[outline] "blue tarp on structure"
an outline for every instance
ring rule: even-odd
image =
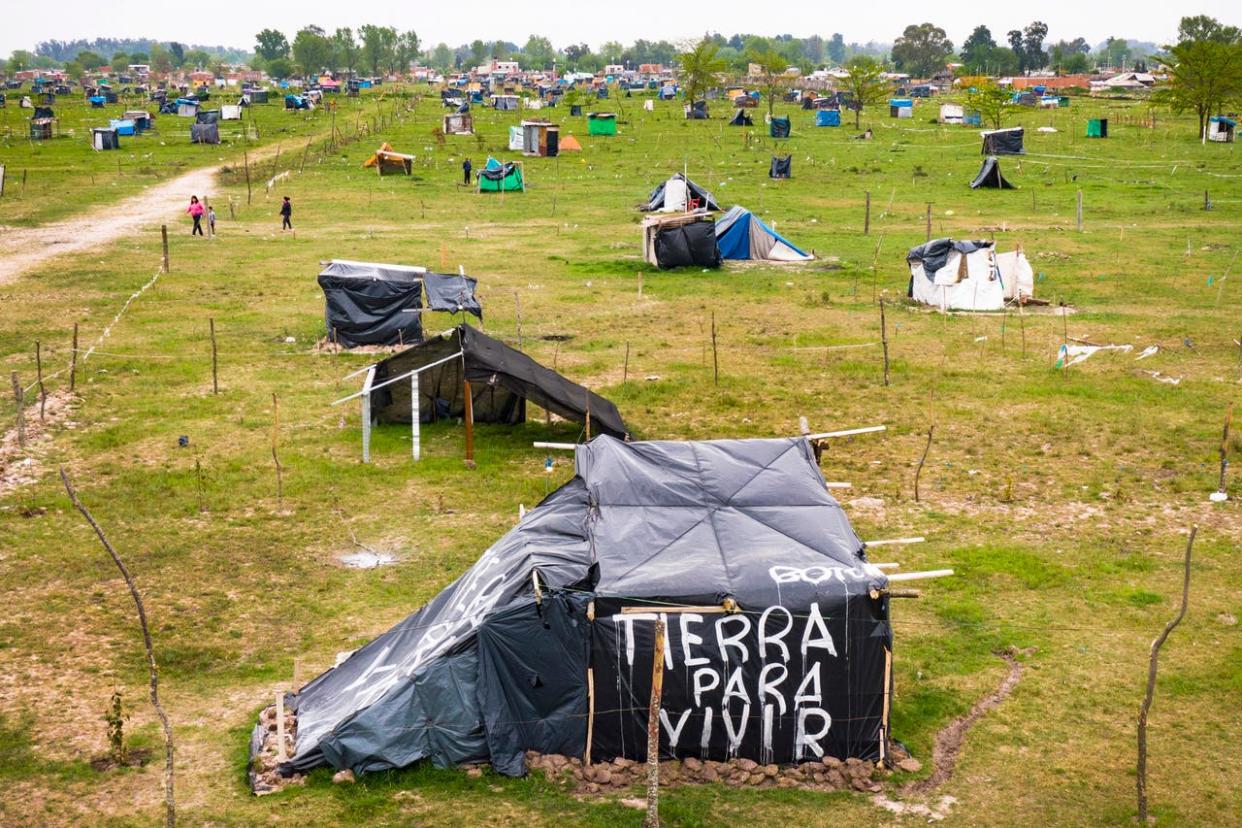
[[[890,107],[909,108],[913,107],[914,103],[912,98],[894,98],[889,101]]]
[[[779,234],[748,210],[740,206],[733,206],[716,224],[717,245],[722,259],[746,260],[757,259],[783,261],[807,260],[812,257]]]
[[[839,110],[817,110],[815,123],[817,127],[838,127],[841,123],[840,114]]]
[[[88,100],[92,106],[97,108],[101,107],[105,104],[106,100],[104,96],[97,95],[91,96]]]
[[[135,122],[131,119],[124,119],[122,120],[114,119],[110,121],[110,128],[116,131],[118,135],[125,136],[133,136],[136,131]]]

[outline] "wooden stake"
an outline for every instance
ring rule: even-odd
[[[1077,192],[1076,201],[1076,217],[1077,231],[1082,233],[1083,227],[1083,196],[1082,191],[1080,188]]]
[[[37,380],[40,395],[39,406],[39,413],[41,422],[45,422],[45,406],[47,397],[47,393],[44,385],[41,358],[41,346],[38,340],[36,342],[36,358]]]
[[[648,739],[647,748],[648,779],[647,794],[647,811],[643,828],[659,828],[658,805],[659,765],[659,715],[661,706],[664,658],[665,620],[658,616],[654,626],[654,641],[652,663],[652,675],[647,728]]]
[[[920,501],[919,483],[922,469],[924,465],[932,444],[934,429],[934,424],[929,427],[927,434],[927,442],[923,453],[918,463],[914,480],[914,495],[916,503]]]
[[[627,339],[626,344],[625,356],[623,370],[623,385],[626,385],[628,381],[628,366],[630,350],[630,343]]]
[[[247,189],[247,203],[249,207],[252,203],[252,192],[250,174],[250,170],[248,160],[248,151],[244,149],[244,161],[245,177]]]
[[[585,394],[585,441],[590,443],[591,437],[591,426],[590,393],[589,389],[586,389]]]
[[[283,691],[277,691],[275,695],[275,707],[277,730],[277,760],[282,763],[288,760],[285,742],[285,720],[283,698]]]
[[[1224,425],[1222,439],[1219,450],[1220,460],[1220,469],[1218,485],[1218,490],[1221,494],[1226,492],[1226,474],[1228,466],[1228,457],[1229,435],[1233,411],[1233,403],[1231,402],[1228,407]]]
[[[932,203],[927,203],[926,218],[926,240],[930,242],[932,233]]]
[[[1177,616],[1167,623],[1163,630],[1151,644],[1149,666],[1145,695],[1139,713],[1137,729],[1138,742],[1137,775],[1138,823],[1143,826],[1148,825],[1147,791],[1147,723],[1149,710],[1153,700],[1157,676],[1159,651],[1174,628],[1180,624],[1187,612],[1191,569],[1191,556],[1193,544],[1197,533],[1197,527],[1192,525],[1185,552],[1182,600]]]
[[[883,695],[879,752],[881,756],[878,765],[882,766],[887,762],[888,747],[890,728],[889,724],[892,677],[892,651],[885,647],[885,663]]]
[[[588,706],[587,730],[585,747],[582,759],[583,764],[589,766],[591,762],[595,701],[595,693],[594,684],[593,667],[588,666],[587,671]]]
[[[865,205],[864,228],[864,235],[869,235],[869,230],[871,221],[871,193],[868,191],[865,192]]]
[[[274,392],[272,396],[273,404],[273,424],[271,438],[271,452],[275,467],[277,487],[278,510],[283,510],[283,490],[282,467],[278,458],[277,451],[279,428],[279,409],[277,396]]]
[[[20,384],[16,370],[11,372],[11,381],[16,407],[16,424],[19,448],[25,449],[24,406],[24,392]]]
[[[711,339],[713,362],[713,370],[714,384],[718,386],[718,380],[719,376],[718,367],[717,334],[716,324],[713,310],[711,314]]]
[[[889,359],[888,342],[886,328],[885,303],[883,298],[880,298],[879,305],[883,353],[883,383],[886,388],[889,384],[889,368],[890,364]]]
[[[213,394],[218,394],[218,362],[217,343],[214,324],[214,318],[209,318],[210,336],[211,343],[212,363]]]
[[[473,403],[471,386],[469,380],[463,380],[464,398],[465,453],[465,465],[472,470],[475,466],[474,457],[474,430]]]
[[[168,273],[170,269],[168,235],[167,224],[161,225],[162,247],[162,252],[163,272]]]
[[[78,349],[78,323],[75,321],[73,331],[72,347],[71,354],[69,391],[74,393],[76,382],[76,372]]]
[[[517,291],[514,292],[515,306],[515,316],[517,333],[518,347],[519,352],[523,349],[522,327],[520,301],[520,296]]]

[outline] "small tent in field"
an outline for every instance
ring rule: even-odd
[[[841,123],[840,111],[837,109],[820,109],[816,111],[816,118],[815,123],[817,127],[839,127]]]
[[[126,119],[110,119],[109,124],[109,128],[115,131],[120,136],[134,136],[139,130],[134,120]]]
[[[691,104],[687,104],[684,109],[686,119],[695,120],[700,120],[709,119],[708,105],[706,100],[696,100]]]
[[[363,164],[364,168],[375,168],[379,176],[383,176],[395,174],[400,175],[410,175],[412,171],[412,162],[416,156],[395,152],[388,142],[384,142]]]
[[[1023,303],[1033,296],[1034,280],[1033,271],[1021,248],[1009,253],[997,253],[991,241],[957,241],[943,237],[910,249],[907,260],[911,273],[908,295],[916,301],[946,310],[968,310],[987,311],[1003,309],[1006,303],[1014,302]]]
[[[1094,118],[1088,120],[1086,130],[1086,137],[1091,138],[1108,138],[1108,118]]]
[[[190,125],[190,135],[191,143],[198,144],[220,144],[219,125],[213,122],[211,123],[196,123]]]
[[[120,148],[119,134],[116,129],[108,128],[95,128],[91,129],[92,149],[97,151],[114,150]]]
[[[735,115],[729,122],[729,126],[753,126],[753,120],[750,114],[745,109],[739,108],[735,111]]]
[[[792,155],[787,155],[783,156],[773,156],[770,165],[769,177],[773,179],[787,179],[792,177]]]
[[[682,212],[699,209],[717,212],[721,209],[710,192],[701,187],[681,173],[676,173],[666,181],[656,187],[649,196],[647,202],[638,209],[645,212]]]
[[[509,125],[508,149],[511,151],[520,152],[524,151],[525,145],[525,136],[524,131],[521,125]]]
[[[242,106],[235,104],[222,104],[220,111],[220,119],[224,121],[238,121],[242,120]]]
[[[472,116],[469,112],[461,113],[460,112],[443,115],[443,132],[447,135],[468,135],[473,134],[473,123]]]
[[[609,112],[593,112],[587,114],[588,124],[588,135],[595,136],[609,136],[617,134],[617,129],[616,114]]]
[[[774,116],[771,120],[769,127],[770,137],[778,139],[789,138],[791,133],[791,123],[789,118],[781,116]]]
[[[962,125],[965,121],[964,107],[959,104],[945,103],[940,105],[938,122],[942,124],[953,125]]]
[[[710,215],[702,212],[648,216],[642,221],[643,235],[644,260],[663,269],[682,267],[719,268],[721,261],[714,230],[714,223]]]
[[[983,142],[982,147],[982,154],[997,156],[1002,155],[1025,154],[1024,143],[1024,127],[1012,127],[1004,129],[987,131],[982,133]]]
[[[477,176],[478,192],[497,192],[524,191],[524,180],[521,162],[506,162],[502,163],[489,156],[484,167]]]
[[[978,174],[970,184],[971,189],[987,188],[1004,189],[1017,189],[1002,175],[998,158],[994,156],[987,156],[984,161]]]
[[[914,102],[912,98],[894,98],[889,100],[890,112],[890,117],[895,118],[912,118],[913,114]]]
[[[889,747],[892,646],[888,574],[868,561],[866,547],[825,485],[813,445],[806,438],[630,442],[604,434],[576,448],[573,478],[528,512],[436,597],[282,701],[295,720],[292,753],[253,782],[324,766],[365,774],[431,761],[439,768],[484,762],[506,777],[526,774],[526,751],[571,756],[588,763],[646,759],[647,732],[659,735],[658,758],[747,759],[760,764],[818,763],[828,758],[883,762]],[[251,737],[252,768],[268,767],[276,754],[275,709],[263,711]],[[657,621],[667,620],[660,723],[648,721]],[[494,369],[489,363],[473,369],[465,342],[440,394],[459,396],[461,368],[484,388]],[[452,338],[438,347],[454,358]]]
[[[521,128],[523,135],[522,150],[525,155],[539,157],[555,157],[559,154],[560,146],[559,125],[544,121],[522,121]]]
[[[744,207],[734,206],[715,223],[716,238],[721,258],[728,260],[757,260],[775,262],[802,262],[814,260],[814,256],[805,252],[787,240]]]
[[[582,152],[582,147],[579,141],[570,133],[559,140],[559,150],[562,152]]]
[[[1233,142],[1236,128],[1236,120],[1223,116],[1211,116],[1209,119],[1206,137],[1208,141],[1219,142]]]

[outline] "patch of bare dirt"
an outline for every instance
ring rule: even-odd
[[[40,401],[37,388],[27,394],[26,398],[24,422],[24,447],[20,444],[18,428],[14,423],[0,437],[0,498],[37,480],[42,471],[44,458],[52,440],[52,430],[60,423],[73,428],[73,424],[69,419],[72,413],[74,397],[65,389],[49,393],[43,407],[43,417],[40,416]]]

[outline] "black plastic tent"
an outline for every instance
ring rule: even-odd
[[[1024,143],[1024,129],[1020,126],[1010,128],[983,132],[982,154],[987,155],[1025,154]]]
[[[369,407],[378,422],[409,423],[412,417],[409,383],[387,381],[419,371],[419,422],[462,418],[465,408],[464,381],[470,382],[473,421],[514,425],[525,421],[527,400],[567,420],[584,423],[589,409],[592,433],[603,433],[624,439],[629,434],[614,404],[505,344],[469,326],[461,325],[391,356],[376,364]]]
[[[669,180],[677,179],[685,182],[689,195],[698,201],[700,207],[709,211],[717,211],[721,209],[712,194],[681,173],[675,173]],[[667,181],[660,183],[651,193],[646,203],[638,209],[645,212],[662,210],[665,206],[665,193]]]
[[[209,123],[196,123],[190,125],[190,135],[191,143],[200,144],[220,144],[219,125],[213,121]]]
[[[441,767],[488,760],[503,775],[523,774],[526,750],[584,756],[591,731],[590,760],[645,759],[655,620],[667,618],[660,756],[722,760],[741,756],[763,764],[817,761],[826,756],[876,761],[888,732],[889,661],[892,644],[886,575],[866,561],[865,549],[836,500],[827,492],[811,445],[804,438],[626,443],[604,435],[576,449],[575,476],[529,512],[467,571],[430,602],[284,700],[296,716],[296,744],[284,774],[326,765],[359,773],[404,767],[426,758]],[[254,729],[250,751],[257,756],[274,737],[261,721]]]
[[[690,266],[708,268],[718,268],[721,263],[721,256],[717,244],[714,222],[703,220],[661,229],[656,235],[654,245],[657,264],[662,270]]]
[[[787,117],[776,116],[771,119],[770,125],[770,137],[775,138],[788,138],[791,133],[791,120]]]
[[[708,105],[706,100],[695,100],[691,105],[687,106],[685,111],[687,119],[707,119],[710,117],[708,111]]]
[[[769,177],[775,179],[787,179],[792,177],[792,155],[786,155],[784,156],[773,156],[770,165]]]
[[[345,347],[364,345],[393,345],[416,342],[422,338],[421,315],[416,311],[424,307],[437,311],[471,313],[482,320],[482,309],[475,293],[477,282],[473,277],[430,273],[422,268],[334,259],[319,274],[318,281],[325,294],[325,317],[330,339]]]
[[[998,159],[994,156],[987,156],[984,161],[978,174],[970,184],[971,189],[986,188],[1009,189],[1017,189],[1014,185],[1005,179],[1001,171]]]
[[[729,125],[734,126],[753,126],[753,118],[743,109],[740,108],[736,110],[735,116],[729,121]]]

